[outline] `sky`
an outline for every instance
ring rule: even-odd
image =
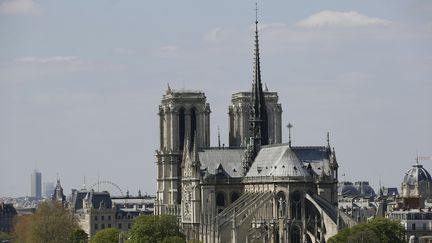
[[[35,168],[42,172],[42,182],[53,182],[59,177],[67,195],[74,188],[89,187],[99,181],[110,181],[132,194],[143,193],[154,194],[156,190],[155,150],[159,147],[158,106],[168,84],[174,89],[191,89],[204,91],[211,108],[211,143],[217,145],[217,126],[221,129],[222,143],[228,144],[228,107],[232,93],[249,90],[252,82],[253,43],[254,1],[245,0],[237,1],[225,0],[215,1],[73,0],[0,0],[0,198],[30,195],[30,175]],[[405,173],[414,163],[417,155],[432,156],[432,1],[420,0],[372,0],[356,1],[352,0],[300,1],[275,0],[258,2],[262,78],[271,91],[277,91],[283,110],[283,124],[292,123],[292,143],[297,146],[326,145],[326,133],[330,131],[330,144],[335,148],[340,168],[339,181],[369,181],[376,190],[378,186],[399,187]],[[432,160],[419,161],[432,172]],[[102,185],[114,194],[119,193],[112,186]],[[287,142],[288,130],[283,127],[283,141]]]

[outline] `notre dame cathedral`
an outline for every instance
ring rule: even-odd
[[[177,215],[181,227],[187,238],[212,243],[239,242],[287,242],[291,243],[306,242],[325,242],[341,228],[354,223],[337,208],[338,165],[334,151],[328,142],[323,146],[291,146],[291,141],[287,144],[282,143],[281,129],[282,123],[281,118],[282,108],[278,101],[278,94],[264,89],[261,80],[257,20],[255,26],[254,71],[252,90],[233,94],[229,109],[229,146],[210,147],[210,107],[203,92],[168,89],[163,96],[159,109],[160,123],[160,147],[157,151],[157,197],[155,203],[155,213]]]

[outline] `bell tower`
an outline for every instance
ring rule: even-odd
[[[210,146],[210,106],[206,101],[206,97],[204,93],[200,91],[180,90],[172,90],[168,84],[168,88],[162,99],[161,105],[159,106],[160,128],[160,147],[156,152],[158,172],[157,186],[157,196],[155,204],[156,215],[164,213],[175,214],[179,214],[179,205],[181,201],[181,173],[182,155],[186,145],[185,141],[189,141],[188,145],[195,144],[200,148]]]

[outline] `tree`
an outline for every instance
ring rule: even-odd
[[[76,229],[72,232],[71,241],[73,243],[86,243],[88,240],[88,235],[84,230],[80,229]]]
[[[369,222],[370,228],[377,235],[380,240],[380,242],[391,243],[403,243],[406,241],[404,240],[405,234],[405,230],[398,220],[396,221],[380,217],[376,218],[375,218]]]
[[[383,218],[375,218],[368,222],[356,225],[350,228],[345,229],[340,231],[334,236],[329,239],[328,243],[334,243],[357,242],[359,243],[364,242],[400,243],[405,242],[404,238],[405,234],[405,230],[399,221],[394,221],[389,219]]]
[[[117,243],[119,239],[119,235],[121,232],[119,229],[115,228],[109,228],[98,231],[93,237],[92,237],[90,242],[93,243]]]
[[[11,235],[8,234],[8,233],[1,231],[0,232],[0,242],[4,240],[10,240],[12,238]]]
[[[167,242],[181,242],[179,241],[172,241],[182,239],[184,243],[184,234],[180,233],[176,218],[174,216],[166,215],[142,215],[136,219],[134,223],[132,228],[129,233],[130,237],[130,242],[135,243],[159,243],[163,242],[167,238]]]
[[[364,229],[364,230],[356,232],[348,237],[347,240],[347,242],[354,243],[380,243],[380,241],[379,239],[373,231],[369,229]]]
[[[33,242],[56,243],[67,243],[74,242],[74,232],[79,229],[77,222],[74,219],[71,213],[60,204],[55,202],[43,202],[38,207],[35,214],[31,215],[18,217],[17,222],[14,227],[14,240],[17,242]]]
[[[177,236],[168,236],[170,237],[165,237],[162,241],[162,243],[186,243],[185,239],[183,237]]]
[[[14,229],[12,235],[14,239],[15,242],[23,242],[21,243],[31,242],[31,237],[29,231],[30,225],[33,215],[25,215],[21,216],[18,216],[14,225]]]
[[[31,237],[34,242],[57,243],[69,242],[74,230],[78,228],[78,226],[70,212],[64,208],[62,204],[54,202],[42,202],[38,207],[35,214],[33,216],[29,228]]]

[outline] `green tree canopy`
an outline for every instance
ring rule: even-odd
[[[397,243],[404,243],[405,230],[399,221],[394,221],[389,219],[383,218],[376,218],[368,222],[356,225],[350,228],[345,229],[340,231],[334,236],[329,239],[328,243],[341,243],[350,242],[361,243],[365,242]]]
[[[121,232],[119,229],[115,228],[107,228],[97,232],[91,239],[90,243],[117,243],[119,239],[119,235]]]
[[[144,215],[137,218],[134,223],[132,228],[129,233],[130,238],[130,242],[135,243],[151,243],[174,242],[184,242],[184,235],[180,233],[176,218],[174,216],[164,215]],[[179,241],[181,238],[183,241]]]
[[[71,241],[73,243],[83,243],[87,242],[88,238],[88,235],[84,230],[80,229],[76,229],[72,232]]]

